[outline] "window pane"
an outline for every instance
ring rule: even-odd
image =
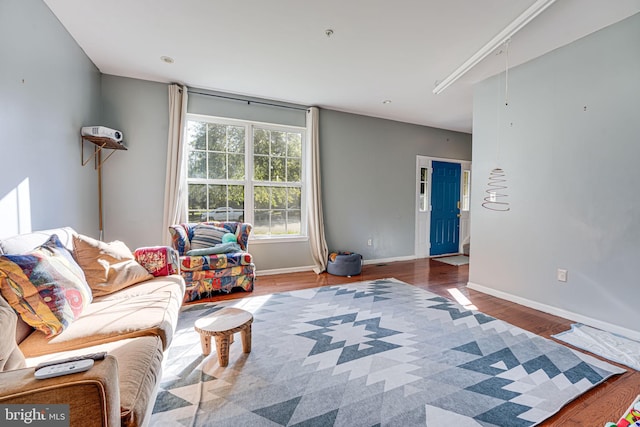
[[[269,155],[269,146],[270,146],[269,142],[270,136],[269,131],[262,129],[255,129],[254,134],[254,153],[256,154]]]
[[[208,209],[212,210],[219,207],[227,207],[227,185],[208,185],[208,197],[209,195]]]
[[[288,188],[288,192],[287,209],[292,210],[290,209],[300,210],[301,208],[301,189],[299,188]]]
[[[195,149],[202,150],[206,149],[206,124],[201,122],[193,121],[188,121],[187,139],[190,149]]]
[[[254,180],[259,181],[269,181],[269,158],[266,156],[254,156]]]
[[[245,131],[244,127],[233,126],[229,126],[228,128],[227,147],[227,151],[231,153],[240,153],[244,154]]]
[[[208,208],[202,212],[197,221],[244,221],[244,186],[240,185],[228,185],[208,185]]]
[[[254,189],[254,206],[256,211],[261,210],[268,210],[270,207],[270,194],[269,187],[257,186]]]
[[[204,211],[206,207],[206,184],[188,184],[188,215],[189,221],[199,221],[200,216]]]
[[[277,209],[282,209],[286,208],[287,198],[287,187],[272,187],[271,190],[271,207]]]
[[[255,198],[254,203],[255,208],[254,215],[254,228],[252,232],[258,235],[274,235],[299,234],[301,229],[301,189],[290,187],[278,187],[256,186],[254,189]]]
[[[195,209],[206,209],[206,184],[191,184],[188,186],[189,200],[189,204],[190,208]]]
[[[277,156],[282,157],[286,156],[287,140],[285,132],[275,131],[271,131],[271,156]]]
[[[287,171],[286,182],[301,182],[301,159],[293,159],[289,158],[287,161]]]
[[[193,151],[189,153],[188,164],[188,178],[206,178],[206,153],[199,151]]]
[[[228,188],[228,206],[237,210],[244,212],[244,185],[229,185]]]
[[[301,211],[297,210],[291,211],[287,211],[287,234],[294,234],[299,235],[301,232]]]
[[[302,147],[301,134],[297,133],[288,133],[288,138],[287,157],[301,157]]]
[[[214,124],[209,123],[208,126],[208,150],[222,152],[226,151],[226,125]]]
[[[283,158],[271,157],[271,167],[270,180],[274,182],[281,182],[285,181],[286,176],[285,163],[285,159]]]
[[[243,154],[228,154],[228,164],[229,174],[228,179],[235,180],[244,180],[245,176],[245,162]]]
[[[271,214],[270,235],[279,235],[286,234],[286,210],[272,210]]]
[[[260,235],[264,236],[269,234],[270,226],[270,210],[255,210],[254,217],[254,221],[253,226],[252,233],[256,235]]]
[[[222,153],[215,153],[209,152],[208,157],[208,179],[227,179],[226,160],[226,154]]]

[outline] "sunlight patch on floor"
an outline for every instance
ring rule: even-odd
[[[471,303],[471,301],[464,295],[462,293],[459,289],[455,288],[451,288],[447,290],[457,302],[462,305],[465,309],[472,310],[477,310],[477,307]]]
[[[242,309],[249,312],[254,313],[263,305],[270,299],[270,295],[266,295],[264,296],[258,296],[246,298],[240,299],[242,300],[231,306],[237,308]]]

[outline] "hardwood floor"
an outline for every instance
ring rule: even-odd
[[[385,278],[394,278],[452,299],[449,289],[458,289],[480,311],[547,338],[554,334],[570,329],[571,321],[484,294],[467,288],[468,276],[468,265],[456,267],[428,259],[373,265],[364,265],[361,275],[349,278],[309,272],[258,276],[253,293],[236,292],[206,300],[213,301],[241,298],[322,286],[340,284]],[[607,421],[616,422],[640,391],[640,372],[618,365],[627,370],[624,374],[612,377],[604,383],[585,393],[565,407],[557,414],[540,425],[547,426],[603,427]]]

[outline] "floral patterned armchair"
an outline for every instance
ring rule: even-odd
[[[247,253],[248,239],[252,228],[251,224],[239,222],[223,222],[213,221],[198,223],[186,223],[169,226],[169,231],[172,238],[172,246],[179,254],[180,273],[186,282],[186,290],[184,302],[188,302],[208,297],[220,292],[229,293],[235,288],[240,288],[246,291],[253,291],[255,268],[251,254]],[[204,250],[192,248],[192,241],[196,240],[202,245],[197,233],[204,228],[212,228],[219,229],[223,232],[235,234],[237,241],[236,250],[219,253],[188,255],[189,252],[200,252]]]

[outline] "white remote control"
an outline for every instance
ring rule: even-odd
[[[83,359],[81,360],[43,367],[35,371],[35,378],[40,379],[44,379],[49,378],[86,371],[92,367],[94,363],[94,359]]]

